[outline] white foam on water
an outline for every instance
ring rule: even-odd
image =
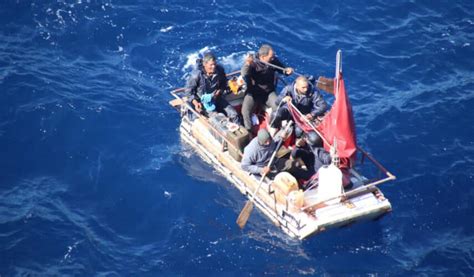
[[[187,60],[185,64],[182,69],[183,73],[185,71],[187,71],[190,69],[194,69],[196,64],[196,60],[202,56],[203,54],[212,50],[216,48],[207,46],[201,49],[196,52],[191,53],[187,55],[186,60]]]
[[[167,32],[171,31],[173,28],[173,26],[167,26],[169,27],[164,27],[160,29],[160,32],[164,33]]]
[[[172,195],[173,194],[167,191],[164,191],[164,197],[168,199],[171,199]]]
[[[240,52],[238,53],[233,53],[227,56],[221,57],[220,59],[218,58],[220,64],[222,65],[229,71],[239,70],[244,62],[245,54]]]

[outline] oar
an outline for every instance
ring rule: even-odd
[[[266,65],[280,70],[284,72],[285,72],[286,69],[282,67],[260,60],[257,61],[260,62]],[[304,76],[304,75],[299,73],[295,71],[292,72],[298,76]],[[315,80],[316,83],[320,83],[324,85],[326,85],[326,83],[324,82],[318,81],[320,80]]]
[[[247,201],[244,207],[240,213],[236,221],[236,222],[242,230],[245,226],[253,210],[253,203],[256,196],[260,188],[263,183],[263,181],[267,174],[263,174],[260,179],[257,187],[254,191],[250,200]],[[270,168],[276,155],[280,147],[284,140],[283,137],[278,143],[267,165]],[[287,132],[289,127],[290,126],[292,122],[290,121],[285,129],[285,132]]]
[[[273,63],[269,63],[259,59],[258,62],[260,62],[266,65],[282,71],[285,72],[286,68],[285,68],[272,64]],[[303,74],[301,74],[295,71],[293,71],[293,73],[299,76],[303,76]]]

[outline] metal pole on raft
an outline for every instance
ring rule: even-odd
[[[340,76],[342,72],[342,51],[340,50],[338,50],[336,54],[336,69],[335,73],[336,83],[336,91],[334,92],[337,92],[339,88],[339,84]]]

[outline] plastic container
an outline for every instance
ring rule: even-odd
[[[330,165],[321,167],[318,172],[319,176],[319,180],[318,191],[320,201],[331,198],[341,195],[343,187],[342,185],[343,177],[341,170],[337,167],[332,164]],[[329,205],[334,204],[340,202],[340,197],[324,202]]]

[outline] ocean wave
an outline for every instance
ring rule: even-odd
[[[141,1],[137,4],[114,2],[68,1],[32,3],[7,1],[0,4],[0,67],[0,140],[2,159],[0,198],[0,274],[5,275],[192,275],[212,273],[298,275],[328,274],[453,275],[473,272],[472,230],[466,220],[471,217],[473,147],[471,107],[474,103],[473,47],[474,31],[472,2],[463,1],[450,4],[378,1],[370,4],[355,2],[242,2],[214,1],[203,3]],[[329,231],[304,242],[291,240],[256,210],[244,231],[235,227],[235,218],[246,200],[242,195],[178,139],[179,116],[168,104],[170,90],[184,86],[197,57],[211,50],[228,72],[239,70],[246,52],[257,50],[262,43],[271,43],[282,62],[302,73],[333,77],[336,49],[342,49],[344,78],[354,111],[359,144],[369,151],[397,177],[397,181],[380,187],[393,204],[394,212],[381,220]],[[333,96],[324,94],[331,103]]]

